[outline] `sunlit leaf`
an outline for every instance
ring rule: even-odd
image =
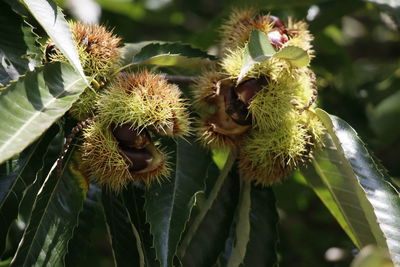
[[[30,12],[36,19],[46,32],[57,47],[66,57],[74,67],[79,73],[86,83],[86,77],[83,71],[79,58],[77,49],[74,44],[72,37],[71,31],[62,11],[52,0],[22,0]]]
[[[278,52],[273,55],[273,57],[284,59],[290,62],[293,66],[298,67],[303,67],[308,66],[310,62],[310,58],[307,52],[303,49],[299,47],[293,46],[287,46],[283,48]]]
[[[84,80],[70,65],[62,63],[55,63],[46,65],[31,72],[6,88],[0,95],[0,119],[2,126],[0,129],[0,162],[5,161],[20,152],[37,138],[69,109],[86,87]]]
[[[245,78],[247,74],[255,65],[264,61],[268,59],[277,52],[275,50],[269,41],[268,35],[258,30],[252,30],[249,41],[246,45],[244,49],[243,59],[243,63],[237,82],[238,84]]]
[[[393,263],[400,264],[400,234],[398,222],[400,218],[400,199],[398,189],[387,174],[372,157],[353,129],[344,121],[321,110],[317,110],[317,114],[324,124],[330,137],[325,140],[325,147],[320,154],[316,154],[313,164],[317,172],[334,197],[357,241],[356,245],[363,246],[370,244],[376,244],[380,247],[388,247]]]

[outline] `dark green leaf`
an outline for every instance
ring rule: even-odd
[[[361,235],[357,233],[351,229],[350,223],[347,222],[351,219],[346,217],[340,206],[340,202],[336,200],[334,193],[329,188],[325,183],[322,177],[324,177],[316,172],[317,165],[314,164],[315,167],[308,166],[302,170],[303,177],[321,200],[349,237],[357,246],[361,246],[359,241],[360,237],[356,237],[355,235]],[[322,156],[322,152],[317,151],[315,158],[318,159]],[[370,233],[372,238],[373,234]]]
[[[325,166],[317,165],[319,174],[324,176],[324,182],[329,186],[337,201],[343,207],[344,204],[353,206],[351,210],[342,210],[346,216],[351,217],[358,220],[352,222],[353,230],[365,229],[365,235],[367,231],[372,231],[377,244],[381,247],[388,247],[393,262],[396,266],[400,264],[400,248],[398,245],[400,241],[399,221],[400,217],[400,203],[399,190],[379,164],[375,161],[366,148],[364,143],[360,140],[355,131],[344,121],[321,110],[317,110],[317,114],[325,125],[333,143],[328,144],[324,150],[331,157],[328,159],[316,156],[315,165],[324,160]],[[364,241],[360,240],[361,245],[366,245]],[[369,243],[373,242],[369,239]]]
[[[243,63],[240,74],[239,74],[237,82],[239,84],[242,80],[242,79],[246,77],[247,73],[257,64],[268,59],[276,53],[275,49],[272,46],[268,37],[265,33],[258,30],[252,30],[249,41],[244,48]]]
[[[102,197],[102,201],[108,230],[110,237],[113,250],[115,265],[119,267],[124,266],[136,266],[144,267],[144,258],[139,235],[137,230],[131,219],[127,209],[123,202],[122,196],[114,193],[107,190],[103,190]]]
[[[277,226],[279,219],[276,207],[276,203],[274,194],[271,188],[266,188],[258,186],[252,186],[250,194],[251,200],[250,215],[249,213],[250,227],[249,240],[246,249],[246,254],[244,259],[243,266],[250,267],[276,266],[278,262],[277,254],[277,246],[279,237],[278,234]]]
[[[103,229],[105,233],[105,226],[103,209],[101,203],[101,189],[93,183],[91,183],[83,204],[83,208],[79,215],[79,222],[78,226],[74,231],[73,237],[68,244],[68,252],[65,258],[65,266],[78,267],[99,266],[92,261],[98,257],[97,253],[100,253],[95,249],[99,246],[105,246],[103,242],[107,240],[105,235],[97,234]]]
[[[266,188],[252,185],[248,183],[244,182],[241,188],[239,205],[238,205],[235,218],[231,228],[230,235],[226,242],[225,251],[222,253],[217,266],[241,266],[245,267],[270,266],[276,266],[278,262],[277,253],[278,236],[277,225],[279,220],[276,208],[276,203],[274,194],[271,188]]]
[[[23,194],[27,188],[33,183],[43,165],[46,161],[49,145],[57,131],[58,126],[56,126],[51,128],[36,142],[24,150],[20,155],[14,170],[10,173],[4,175],[0,174],[0,254],[4,249],[6,237],[9,227],[12,222],[18,216],[18,208],[23,196]],[[61,144],[62,140],[58,139],[58,144]],[[58,146],[58,152],[62,147]],[[54,158],[52,162],[56,161]]]
[[[144,42],[132,43],[125,43],[123,48],[122,49],[122,65],[127,65],[132,63],[135,57],[142,49],[144,47],[154,42],[155,41],[142,41]]]
[[[216,262],[219,255],[225,246],[225,242],[228,237],[236,208],[239,198],[239,177],[236,171],[236,168],[232,168],[232,170],[224,181],[223,185],[220,189],[216,198],[213,202],[211,208],[206,213],[195,233],[191,233],[192,229],[190,223],[188,226],[188,230],[189,234],[193,235],[189,244],[181,244],[187,246],[184,248],[180,248],[180,254],[183,266],[199,267],[204,266],[212,266]],[[217,179],[217,172],[208,179]],[[205,208],[200,204],[199,204],[199,209]]]
[[[63,265],[66,252],[67,252],[68,242],[72,237],[74,229],[78,222],[78,217],[82,208],[83,202],[87,192],[88,186],[86,179],[79,169],[79,164],[80,158],[78,153],[73,153],[73,160],[66,160],[66,166],[62,177],[58,177],[54,169],[50,172],[37,197],[34,204],[31,217],[15,255],[10,266],[59,266]]]
[[[337,219],[339,223],[347,233],[351,232],[350,238],[354,241],[357,247],[362,247],[371,244],[377,244],[381,234],[378,225],[370,225],[369,220],[372,222],[375,218],[366,214],[362,207],[368,205],[364,195],[359,193],[360,189],[357,184],[353,171],[349,168],[344,168],[343,166],[347,160],[340,153],[335,146],[330,136],[326,135],[324,142],[324,149],[315,151],[314,158],[312,164],[313,170],[308,170],[304,177],[334,216],[339,216]],[[339,208],[340,213],[336,212]]]
[[[11,7],[4,2],[0,2],[0,9],[2,13],[0,17],[0,87],[8,84],[10,80],[17,80],[22,75],[29,71],[32,71],[39,62],[35,59],[40,52],[36,45],[36,40],[37,36],[33,33],[33,29],[29,24],[25,23],[21,17],[12,11]]]
[[[204,182],[207,174],[207,170],[211,163],[211,157],[200,145],[190,138],[193,142],[189,143],[179,138],[177,147],[175,171],[171,177],[171,180],[163,182],[159,185],[155,183],[145,194],[146,201],[145,208],[147,220],[150,224],[150,229],[154,239],[154,245],[157,257],[163,267],[171,266],[183,231],[190,215],[191,210],[194,204],[196,193],[204,191]]]
[[[43,28],[57,47],[66,57],[78,72],[81,76],[86,83],[86,77],[84,74],[79,58],[77,49],[74,44],[69,26],[67,22],[64,17],[62,10],[51,0],[22,0],[28,9],[31,14],[35,17],[38,22]]]
[[[69,65],[62,63],[54,63],[37,69],[33,72],[29,72],[25,77],[21,77],[17,82],[13,83],[0,94],[0,120],[2,123],[0,130],[0,163],[10,158],[21,151],[36,139],[60,117],[70,108],[73,102],[77,100],[79,96],[86,87],[85,83],[78,73]]]
[[[146,223],[146,220],[144,208],[144,197],[145,191],[141,188],[134,185],[130,185],[128,189],[123,192],[123,198],[124,204],[129,214],[130,221],[132,222],[137,230],[139,238],[141,243],[136,245],[142,250],[144,261],[144,266],[149,267],[157,267],[161,265],[156,259],[155,250],[153,246],[153,238],[150,233],[150,229],[149,224]]]
[[[202,51],[198,49],[194,48],[189,45],[180,43],[150,43],[142,48],[131,60],[131,63],[136,64],[143,64],[163,66],[176,66],[184,68],[198,68],[210,62],[210,60],[215,58]]]

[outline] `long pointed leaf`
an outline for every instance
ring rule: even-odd
[[[105,236],[98,234],[101,230],[105,230],[104,214],[101,202],[101,189],[93,183],[91,183],[83,204],[83,208],[79,215],[79,222],[78,226],[74,231],[73,237],[68,244],[68,252],[65,258],[65,266],[81,267],[94,266],[100,265],[101,260],[98,256],[99,251],[98,246],[103,247],[106,240]]]
[[[32,214],[16,253],[9,267],[18,266],[59,266],[63,265],[68,246],[68,242],[72,237],[73,231],[77,224],[79,213],[82,208],[88,185],[85,177],[79,170],[78,155],[74,154],[74,159],[66,163],[66,169],[60,179],[54,170],[50,172],[34,204]]]
[[[195,142],[189,143],[187,141],[179,139],[177,148],[175,172],[172,176],[170,181],[158,185],[154,185],[147,191],[145,196],[146,200],[145,204],[145,208],[147,220],[150,224],[150,229],[154,239],[154,245],[157,257],[163,267],[172,266],[173,261],[182,233],[189,218],[191,210],[194,204],[194,198],[196,193],[204,190],[204,180],[207,173],[207,169],[211,163],[211,158],[208,152],[201,148],[199,144]]]
[[[250,38],[244,49],[243,60],[243,64],[241,68],[241,71],[238,77],[237,83],[239,84],[245,77],[250,70],[257,64],[263,61],[268,59],[276,53],[275,49],[272,46],[268,37],[265,33],[258,30],[253,30],[250,35]]]
[[[241,266],[245,267],[270,266],[276,266],[278,262],[277,252],[278,236],[277,225],[279,220],[276,208],[276,203],[274,194],[271,188],[266,188],[252,185],[249,183],[243,183],[241,190],[240,201],[237,210],[236,217],[232,225],[230,235],[226,243],[225,250],[221,255],[220,259],[216,266]]]
[[[86,84],[86,77],[83,71],[79,58],[77,49],[74,44],[71,32],[67,22],[65,19],[61,9],[51,0],[22,0],[27,7],[31,14],[35,17],[38,22],[43,28],[57,47],[68,59],[72,65],[78,72]]]
[[[128,212],[130,222],[134,224],[134,226],[137,230],[138,241],[139,239],[141,244],[137,243],[138,249],[141,249],[142,256],[144,260],[144,266],[149,267],[159,267],[160,263],[156,259],[155,250],[153,246],[153,239],[150,233],[150,228],[146,221],[144,207],[144,190],[133,185],[131,185],[127,190],[123,192],[123,202]]]
[[[214,57],[209,55],[203,51],[192,47],[186,44],[178,43],[159,42],[157,43],[151,43],[141,46],[145,43],[140,43],[136,45],[131,44],[131,45],[125,47],[125,62],[131,56],[131,63],[135,65],[138,64],[143,64],[163,66],[176,66],[184,68],[198,68],[203,65],[208,64],[210,59],[214,59]],[[140,48],[139,52],[136,51]]]
[[[0,94],[0,119],[2,126],[0,129],[0,163],[10,158],[20,152],[36,139],[60,117],[70,108],[73,102],[77,100],[79,96],[86,87],[85,83],[78,73],[69,65],[62,63],[48,64],[42,68],[37,69],[33,72],[29,72],[26,76],[21,78],[15,83],[13,83]]]
[[[141,246],[136,245],[141,242],[137,234],[138,233],[136,228],[130,219],[129,214],[124,204],[121,196],[109,191],[103,190],[102,199],[107,226],[111,241],[113,252],[115,265],[119,267],[126,266],[133,266],[144,267],[144,260],[143,253],[141,253]]]
[[[179,255],[182,261],[183,266],[199,267],[206,266],[212,266],[217,261],[218,257],[225,247],[225,242],[229,235],[236,208],[239,198],[239,177],[237,172],[237,168],[231,168],[231,164],[228,171],[229,173],[226,178],[221,176],[217,179],[224,179],[222,187],[218,191],[216,197],[212,202],[212,206],[208,207],[206,203],[199,205],[199,211],[192,223],[196,223],[199,215],[201,216],[204,208],[206,213],[197,228],[189,224],[186,236],[191,236],[189,244],[185,244],[188,240],[184,239],[179,250]],[[219,186],[218,180],[213,186]],[[208,179],[216,179],[213,175]]]
[[[340,161],[331,162],[341,168],[340,174],[346,174],[345,179],[347,184],[353,183],[357,186],[356,191],[351,192],[359,198],[366,198],[370,205],[361,205],[362,210],[367,216],[371,228],[380,247],[388,247],[392,260],[395,265],[400,265],[400,228],[399,224],[400,218],[400,198],[398,189],[387,174],[368,152],[365,145],[359,138],[354,130],[345,122],[339,118],[328,114],[321,110],[317,110],[317,115],[320,117],[333,141],[336,151],[336,158]],[[380,237],[375,229],[376,223],[383,234]],[[350,190],[347,186],[342,184],[338,189]],[[341,201],[344,199],[337,199]],[[384,243],[382,245],[382,238]]]
[[[48,130],[46,134],[36,142],[22,152],[18,160],[17,168],[12,172],[5,176],[0,176],[0,240],[1,240],[0,247],[0,254],[4,249],[7,232],[9,227],[12,222],[18,215],[18,207],[22,199],[24,191],[34,182],[38,172],[42,167],[47,154],[49,144],[57,131],[57,126]],[[5,186],[6,182],[10,184],[9,186]]]

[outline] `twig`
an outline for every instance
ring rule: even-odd
[[[89,125],[94,122],[95,118],[96,117],[92,117],[78,123],[71,131],[71,132],[66,139],[66,141],[61,152],[60,152],[59,156],[57,160],[57,167],[56,165],[57,172],[57,176],[61,178],[62,172],[62,167],[64,159],[71,145],[77,134]]]
[[[175,83],[189,84],[194,83],[197,77],[193,76],[174,75],[173,75],[165,75],[166,79],[170,82]]]

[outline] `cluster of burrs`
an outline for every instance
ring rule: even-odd
[[[75,136],[79,130],[83,130],[83,138],[80,151],[82,160],[82,165],[90,178],[115,191],[119,191],[126,186],[129,182],[149,184],[153,181],[158,181],[163,177],[168,176],[169,170],[167,156],[160,147],[158,140],[160,136],[179,137],[189,133],[189,116],[185,102],[181,97],[181,92],[177,86],[168,82],[163,75],[153,73],[144,70],[133,73],[122,72],[114,75],[120,66],[121,48],[121,40],[102,26],[71,22],[70,26],[84,71],[92,82],[92,86],[84,90],[78,101],[74,103],[69,112],[72,117],[80,121],[87,121],[79,124],[72,132]],[[65,57],[50,40],[44,47],[44,62],[68,62]],[[69,144],[67,144],[61,156],[61,163]]]
[[[248,181],[252,181],[264,185],[269,185],[281,181],[294,168],[309,158],[312,152],[312,148],[319,144],[324,130],[322,125],[313,111],[317,95],[315,75],[307,66],[296,66],[284,58],[274,57],[258,62],[246,73],[245,77],[240,77],[246,56],[246,49],[252,32],[256,30],[268,36],[268,40],[277,53],[286,47],[291,46],[301,48],[311,57],[313,52],[310,42],[312,38],[307,29],[307,24],[303,22],[295,22],[290,19],[286,24],[276,17],[266,14],[262,14],[252,9],[233,11],[230,17],[222,28],[222,54],[218,63],[205,71],[197,81],[194,90],[195,104],[200,117],[199,135],[204,144],[216,148],[226,147],[239,149],[239,169],[242,177]]]

